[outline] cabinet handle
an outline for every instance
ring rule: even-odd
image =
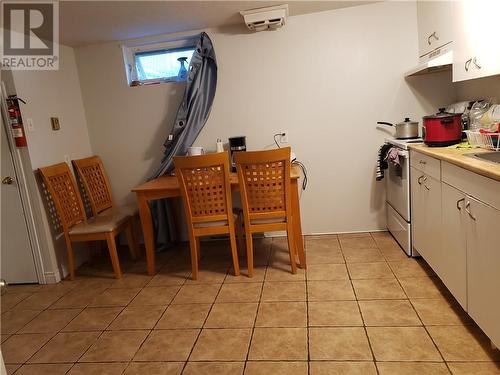
[[[471,219],[475,221],[476,219],[476,218],[471,212],[469,208],[470,207],[470,203],[469,201],[466,203],[465,210],[467,212]]]
[[[457,210],[461,211],[462,207],[461,208],[460,203],[464,202],[465,200],[465,198],[460,198],[462,199],[459,199],[456,203]]]
[[[472,61],[472,63],[477,67],[475,68],[481,69],[481,65],[479,65],[478,61],[477,63],[477,59],[475,56]]]
[[[423,185],[427,190],[431,190],[430,189],[425,183],[427,180],[427,176],[423,175],[419,177],[417,181],[419,185]]]
[[[426,161],[422,160],[421,161],[420,159],[419,164],[424,165],[426,164]]]
[[[468,59],[465,63],[465,71],[469,72],[467,71],[469,71],[469,67],[472,61],[472,57],[471,59]]]
[[[431,45],[432,41],[431,42],[431,38],[434,38],[435,40],[439,40],[439,38],[436,34],[436,31],[433,32],[433,33],[428,36],[428,45]]]

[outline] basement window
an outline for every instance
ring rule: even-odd
[[[196,40],[191,39],[136,45],[122,46],[123,50],[128,84],[131,86],[136,86],[168,82],[181,82],[186,81],[192,56],[195,49]]]
[[[182,73],[187,71],[194,49],[189,48],[187,49],[180,49],[140,52],[135,54],[135,68],[137,72],[138,79],[141,81],[155,80],[160,79],[178,79],[185,80],[186,74]]]

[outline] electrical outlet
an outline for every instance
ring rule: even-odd
[[[27,118],[26,121],[27,130],[30,132],[34,132],[35,131],[34,122],[33,124],[33,119],[31,118]]]
[[[286,131],[282,131],[280,137],[280,143],[288,143],[288,132]]]

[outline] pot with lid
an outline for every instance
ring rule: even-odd
[[[418,138],[419,134],[418,129],[418,122],[409,120],[411,118],[404,118],[406,119],[402,122],[394,124],[387,122],[377,122],[377,124],[383,125],[392,126],[396,128],[395,137],[397,139],[411,139]]]
[[[429,146],[442,147],[460,143],[462,136],[462,113],[446,113],[444,108],[440,108],[437,114],[426,116],[423,117],[423,133],[424,143]]]

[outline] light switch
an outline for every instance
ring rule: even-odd
[[[27,118],[26,121],[26,126],[28,131],[30,132],[34,132],[35,131],[34,122],[33,124],[33,119],[31,118]]]
[[[60,125],[58,117],[52,117],[50,118],[52,129],[52,130],[56,131],[60,129]]]

